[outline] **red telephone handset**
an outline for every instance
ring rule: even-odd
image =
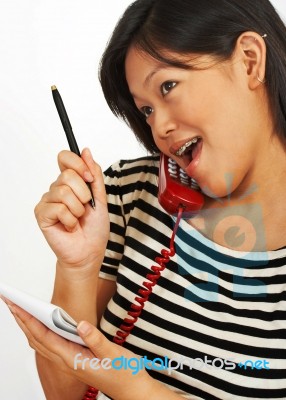
[[[197,213],[202,208],[204,201],[204,197],[195,181],[190,177],[180,168],[176,162],[162,153],[161,152],[159,171],[159,188],[158,199],[163,208],[169,213],[173,215],[178,213],[179,207],[183,207],[184,216],[191,217]]]

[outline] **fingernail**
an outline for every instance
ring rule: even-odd
[[[85,336],[89,334],[90,333],[92,329],[90,324],[89,323],[85,321],[81,321],[78,325],[77,328],[80,333]]]
[[[8,307],[12,314],[16,314],[15,310],[13,306],[6,303]]]
[[[86,147],[83,149],[83,152],[87,153],[92,160],[92,154],[90,148]]]
[[[16,313],[14,308],[12,304],[9,304],[9,300],[7,299],[2,295],[0,295],[0,297],[5,303],[11,312],[14,314]]]
[[[94,178],[90,172],[89,171],[85,171],[84,174],[84,179],[89,182],[93,182]]]

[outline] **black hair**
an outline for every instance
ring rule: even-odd
[[[153,139],[151,131],[144,116],[137,108],[129,91],[125,75],[125,60],[127,52],[131,45],[135,45],[161,62],[181,68],[189,68],[179,55],[197,54],[201,55],[206,54],[211,55],[221,61],[231,59],[238,38],[243,32],[254,31],[261,35],[267,34],[265,40],[267,48],[265,83],[276,131],[282,141],[286,143],[286,29],[284,24],[273,6],[268,0],[138,0],[129,6],[117,24],[101,60],[99,76],[105,98],[110,108],[115,115],[122,118],[130,127],[138,139],[150,153],[157,153],[158,149]],[[178,54],[178,58],[167,58],[165,50]]]

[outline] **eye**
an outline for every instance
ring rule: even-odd
[[[169,81],[165,82],[161,85],[161,92],[163,96],[166,96],[177,84],[177,82]]]
[[[144,115],[147,118],[152,114],[153,110],[151,107],[147,106],[143,106],[140,110]]]

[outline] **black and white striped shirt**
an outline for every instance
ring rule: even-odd
[[[151,368],[150,374],[187,399],[225,400],[238,399],[286,399],[286,249],[274,251],[241,253],[216,244],[205,237],[184,220],[181,220],[175,240],[176,255],[169,261],[124,346],[149,360],[161,359],[168,363],[171,358],[174,371]],[[111,224],[111,234],[100,277],[117,281],[117,291],[109,303],[101,322],[101,329],[111,341],[119,328],[144,281],[162,248],[168,248],[175,220],[163,210],[157,201],[158,157],[150,157],[118,162],[105,172]]]

